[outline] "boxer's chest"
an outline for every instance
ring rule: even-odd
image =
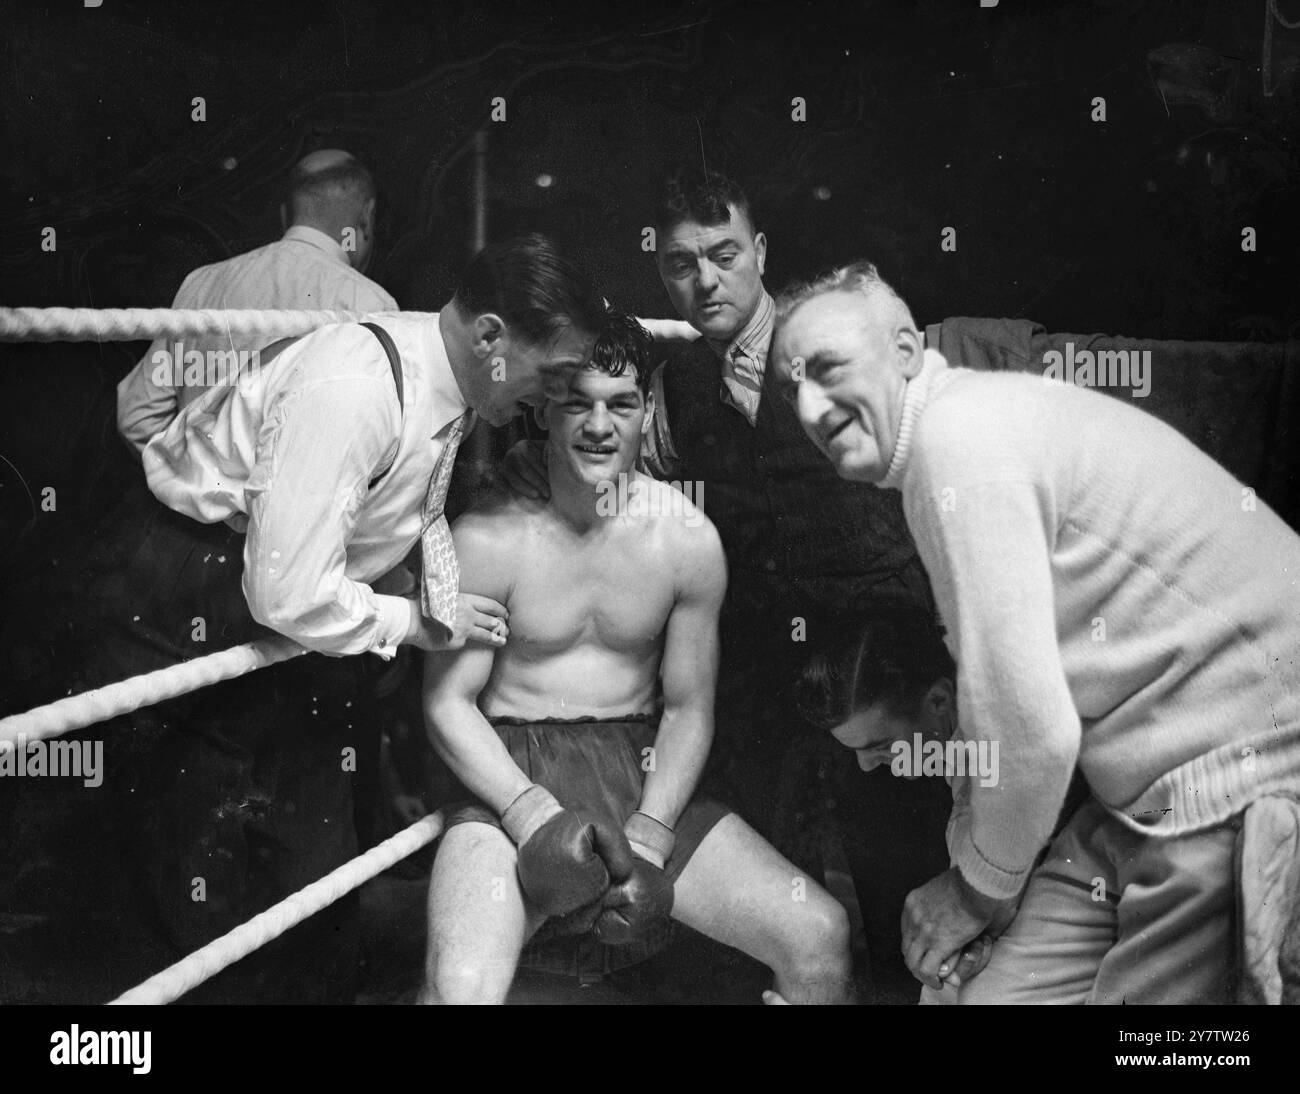
[[[533,647],[533,651],[561,650],[583,643],[626,652],[654,647],[663,632],[673,601],[671,575],[664,572],[664,559],[651,560],[644,544],[622,538],[589,549],[557,544],[557,549],[533,552],[521,566],[508,602],[512,640]]]

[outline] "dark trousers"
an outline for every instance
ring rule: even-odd
[[[378,739],[370,681],[375,670],[361,657],[331,658],[308,654],[84,731],[105,741],[105,798],[97,810],[121,865],[121,918],[142,941],[140,967],[119,968],[120,988],[195,949],[355,856],[359,849],[353,799],[377,770]],[[223,525],[202,525],[163,507],[140,483],[97,534],[79,572],[79,611],[74,629],[78,671],[70,687],[83,690],[270,635],[250,617],[241,589],[244,537]],[[359,905],[353,893],[190,994],[188,1002],[343,1002],[354,992],[359,956]]]

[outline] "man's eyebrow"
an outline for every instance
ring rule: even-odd
[[[728,249],[740,249],[742,244],[738,241],[729,237],[713,245],[708,249],[707,253],[711,256],[721,250]]]
[[[805,372],[824,369],[833,364],[839,363],[839,358],[837,354],[820,351],[807,358],[803,359]]]

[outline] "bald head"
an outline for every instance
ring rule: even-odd
[[[312,152],[297,163],[290,175],[287,200],[283,211],[287,224],[311,227],[328,234],[343,246],[353,267],[363,271],[369,261],[373,246],[376,191],[374,180],[369,170],[349,153],[338,148]]]

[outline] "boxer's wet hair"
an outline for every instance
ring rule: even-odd
[[[795,686],[795,702],[801,716],[815,727],[826,731],[845,721],[855,712],[880,702],[891,715],[914,718],[929,688],[942,678],[956,679],[956,666],[944,643],[942,628],[931,614],[922,610],[891,607],[873,616],[861,629],[839,636],[812,655]]]
[[[785,288],[775,299],[775,316],[778,323],[784,320],[803,303],[817,296],[833,292],[856,293],[862,295],[879,314],[887,317],[894,326],[916,330],[915,321],[906,303],[890,284],[881,277],[875,265],[867,260],[860,260],[821,274],[808,280],[793,283]]]
[[[452,301],[464,315],[498,314],[512,330],[534,345],[549,342],[569,326],[593,333],[602,330],[606,315],[606,304],[587,276],[563,254],[554,242],[542,234],[532,233],[512,237],[485,247],[471,260]]]
[[[644,400],[648,397],[652,367],[653,340],[651,335],[634,317],[610,307],[594,345],[589,366],[613,377],[621,377],[629,367],[633,368],[636,385]]]
[[[672,170],[665,179],[657,205],[654,219],[657,232],[662,235],[684,221],[691,220],[707,227],[731,223],[731,206],[743,214],[752,231],[756,233],[758,228],[749,198],[741,186],[723,174],[691,165],[682,165]]]

